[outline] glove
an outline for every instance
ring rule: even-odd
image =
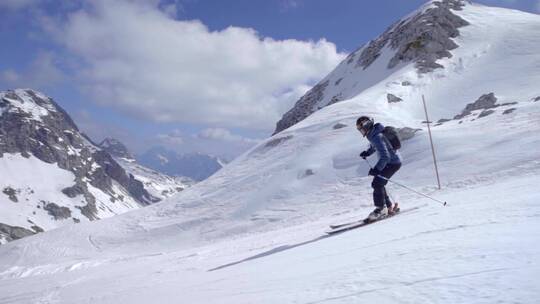
[[[374,168],[371,168],[368,173],[368,175],[375,176],[381,175],[379,174],[382,173],[378,170]]]
[[[360,153],[360,157],[364,159],[366,159],[369,155],[367,151],[364,151]]]

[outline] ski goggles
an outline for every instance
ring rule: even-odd
[[[363,136],[366,136],[367,132],[367,130],[362,123],[356,125],[357,129],[357,130],[361,132]]]

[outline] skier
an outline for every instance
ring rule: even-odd
[[[367,116],[361,116],[357,121],[356,125],[361,134],[369,140],[370,146],[368,150],[362,152],[359,156],[365,159],[377,151],[379,159],[376,165],[369,170],[368,175],[375,176],[372,183],[373,193],[373,199],[376,209],[370,213],[367,219],[369,221],[374,221],[389,214],[393,214],[395,205],[390,200],[386,191],[385,186],[388,181],[378,176],[382,176],[388,179],[396,173],[401,167],[401,157],[398,151],[394,149],[387,137],[383,134],[384,126],[379,123],[374,123],[374,119]]]

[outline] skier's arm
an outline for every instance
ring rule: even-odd
[[[366,149],[366,154],[369,156],[373,154],[375,152],[375,148],[370,144],[369,148],[368,149],[367,151]]]
[[[361,153],[360,154],[360,158],[361,156],[364,160],[365,159],[374,153],[375,150],[371,144],[368,149],[369,150],[366,150]]]
[[[383,134],[378,134],[373,138],[372,145],[374,146],[378,153],[379,157],[379,159],[377,163],[374,168],[378,170],[378,171],[382,171],[389,161],[390,159],[390,154],[385,144],[384,143]]]

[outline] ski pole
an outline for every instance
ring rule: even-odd
[[[444,206],[446,206],[447,202],[445,202],[441,201],[422,193],[417,191],[399,183],[389,179],[383,176],[379,175],[376,176],[378,177],[385,180],[395,184],[413,192],[440,203]],[[364,159],[368,164],[371,169],[372,167],[370,163],[367,159]]]

